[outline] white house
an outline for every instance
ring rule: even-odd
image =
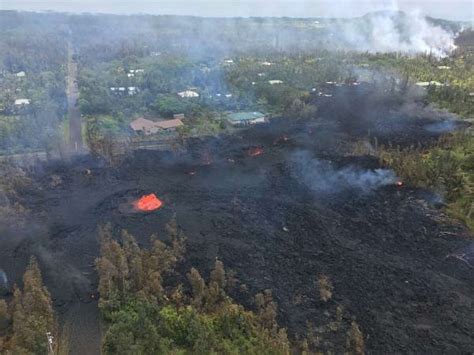
[[[17,77],[25,77],[26,75],[27,74],[23,71],[21,71],[17,73],[14,75]]]
[[[30,104],[30,100],[28,99],[16,99],[14,103],[14,104],[19,106],[28,105]]]
[[[129,95],[133,95],[137,93],[138,92],[138,88],[136,87],[128,87],[127,90],[128,88],[128,93]]]
[[[110,90],[115,92],[117,91],[121,92],[125,92],[127,88],[123,87],[110,87]]]
[[[267,118],[266,118],[265,114],[264,114],[260,112],[236,112],[238,113],[233,113],[227,116],[227,120],[230,124],[234,126],[247,125],[253,125],[267,122]]]
[[[264,66],[269,66],[273,65],[273,63],[267,61],[259,63]]]
[[[428,82],[417,82],[416,85],[421,87],[436,86],[445,86],[445,84],[443,84],[437,81],[430,81]]]
[[[199,97],[199,94],[197,92],[189,90],[185,90],[187,91],[180,92],[176,94],[182,98],[195,98]]]
[[[283,84],[283,81],[281,80],[270,80],[267,82],[271,85]]]

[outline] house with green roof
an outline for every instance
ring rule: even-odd
[[[267,117],[263,113],[259,112],[238,112],[230,114],[227,117],[227,121],[231,124],[235,126],[242,125],[252,125],[261,123],[265,123],[267,121]]]

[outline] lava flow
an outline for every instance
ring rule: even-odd
[[[263,148],[259,147],[253,147],[248,150],[248,155],[253,157],[258,156],[264,153]]]
[[[146,195],[145,195],[140,198],[133,203],[134,206],[137,210],[147,212],[153,211],[159,209],[162,205],[162,203],[157,197],[154,193]]]

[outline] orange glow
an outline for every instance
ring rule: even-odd
[[[134,207],[138,210],[146,212],[153,211],[160,208],[162,205],[162,203],[157,197],[154,193],[151,194],[142,196],[141,198],[134,202]]]
[[[248,150],[248,155],[253,157],[258,156],[264,153],[263,148],[257,147],[253,147]]]

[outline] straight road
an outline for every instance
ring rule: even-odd
[[[69,122],[69,145],[71,152],[80,152],[84,148],[82,136],[82,120],[78,105],[79,91],[77,83],[77,64],[74,58],[74,49],[70,40],[68,44],[67,83],[67,88],[66,90],[68,107],[67,114]]]

